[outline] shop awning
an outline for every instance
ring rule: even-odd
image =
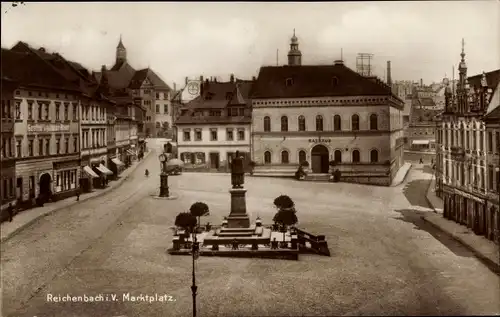
[[[87,166],[86,167],[85,165],[83,169],[86,174],[93,178],[99,178],[99,176],[93,171],[91,167]]]
[[[417,145],[428,145],[430,142],[430,140],[414,140],[413,139],[412,144]]]
[[[100,171],[106,175],[113,175],[113,172],[108,169],[107,167],[102,164],[101,164],[96,168]]]
[[[126,151],[126,152],[131,155],[135,155],[137,154],[133,151],[129,149]]]
[[[124,166],[126,165],[117,158],[114,158],[110,160],[112,161],[112,162],[118,166]]]

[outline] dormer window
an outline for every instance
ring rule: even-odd
[[[338,78],[337,77],[333,77],[332,80],[332,86],[337,86],[339,82]]]
[[[234,95],[230,92],[229,92],[227,93],[226,94],[226,100],[231,100],[233,96]]]
[[[205,100],[212,100],[212,94],[211,93],[207,93],[205,97]]]
[[[287,78],[286,81],[286,86],[289,87],[293,85],[293,79],[291,78]]]

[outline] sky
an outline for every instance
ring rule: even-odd
[[[1,34],[1,46],[8,49],[21,40],[37,48],[43,46],[48,52],[58,52],[66,58],[82,64],[90,70],[99,71],[102,65],[112,66],[115,59],[115,50],[121,35],[127,50],[129,63],[136,69],[150,67],[172,87],[175,81],[178,88],[184,85],[185,77],[193,78],[215,76],[220,80],[228,80],[231,73],[245,80],[257,75],[261,66],[286,64],[290,39],[295,29],[303,64],[331,64],[342,56],[347,66],[356,69],[356,54],[371,53],[374,74],[385,80],[387,61],[391,61],[392,80],[418,80],[423,79],[424,83],[441,82],[445,76],[452,78],[453,67],[457,78],[457,66],[460,60],[461,42],[464,37],[468,74],[472,75],[500,68],[500,0],[487,1],[355,2],[211,2],[126,2],[120,3],[86,2],[29,2],[16,7],[2,1]]]

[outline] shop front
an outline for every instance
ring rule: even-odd
[[[76,195],[78,188],[78,184],[77,180],[80,178],[79,167],[79,160],[69,160],[71,161],[57,162],[53,162],[54,177],[55,177],[53,189],[54,189],[52,199],[56,201],[72,196]]]

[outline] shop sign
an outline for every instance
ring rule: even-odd
[[[328,139],[318,138],[316,139],[309,139],[308,141],[311,143],[331,143],[331,139]]]
[[[63,132],[69,132],[70,130],[70,125],[68,124],[63,124],[50,123],[46,124],[28,124],[27,129],[29,134],[30,133],[44,133]]]

